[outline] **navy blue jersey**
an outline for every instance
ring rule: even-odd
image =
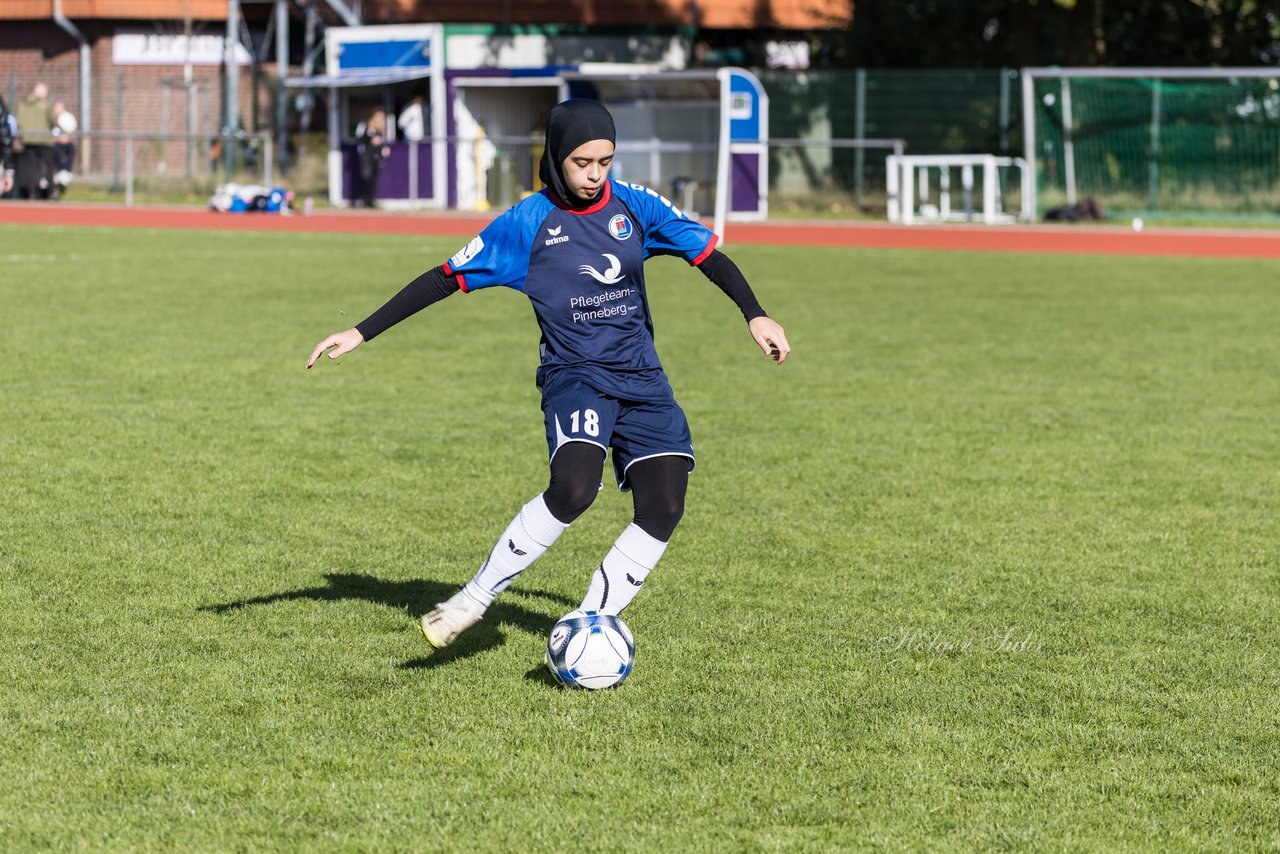
[[[506,286],[524,292],[531,300],[542,334],[538,385],[567,373],[587,381],[602,392],[629,400],[646,400],[671,394],[655,349],[643,273],[643,262],[653,255],[679,255],[695,266],[713,251],[717,238],[710,229],[691,219],[654,190],[616,180],[606,182],[601,200],[584,210],[567,209],[546,190],[524,200],[501,215],[444,265],[445,272],[456,276],[462,289],[467,292],[493,286]]]

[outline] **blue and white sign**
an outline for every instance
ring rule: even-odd
[[[326,70],[329,75],[337,76],[346,73],[369,71],[417,70],[423,72],[444,66],[440,55],[443,45],[442,26],[434,24],[406,24],[356,27],[332,27],[326,30]]]
[[[747,70],[736,68],[722,68],[716,71],[721,83],[721,154],[717,169],[717,182],[722,191],[717,196],[716,224],[718,233],[729,216],[736,220],[759,220],[767,217],[768,173],[768,99],[758,79]]]
[[[762,131],[762,118],[764,99],[763,89],[758,81],[750,74],[739,69],[731,69],[728,76],[729,100],[728,114],[730,121],[730,138],[732,142],[747,142],[756,143],[762,141],[766,135]]]

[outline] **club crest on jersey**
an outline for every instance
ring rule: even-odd
[[[621,263],[617,256],[607,253],[602,253],[603,257],[610,262],[609,268],[602,272],[589,265],[580,265],[580,275],[589,275],[597,281],[603,284],[614,284],[625,278],[625,274],[620,274],[621,268]]]
[[[631,222],[625,215],[619,214],[613,217],[609,223],[609,230],[611,235],[618,240],[626,240],[633,234],[633,228]]]

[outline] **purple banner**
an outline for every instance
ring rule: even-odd
[[[761,209],[761,201],[759,193],[760,155],[752,153],[732,153],[731,158],[731,183],[730,211],[756,212]]]

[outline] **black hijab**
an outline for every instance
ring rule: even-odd
[[[562,170],[563,160],[584,143],[602,138],[616,144],[616,133],[612,117],[606,108],[597,101],[586,99],[575,99],[560,103],[551,110],[548,121],[545,143],[539,170],[540,180],[571,208],[585,208],[600,198],[584,202],[569,192]]]

